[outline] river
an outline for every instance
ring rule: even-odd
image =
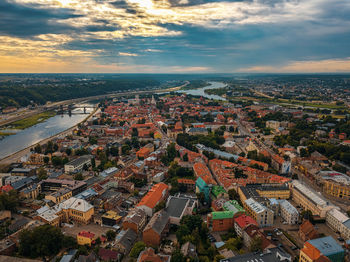
[[[224,83],[220,82],[209,82],[209,85],[202,88],[186,90],[180,90],[176,92],[197,96],[201,96],[210,99],[225,101],[226,101],[226,99],[220,96],[216,95],[212,95],[205,93],[205,90],[210,89],[216,89],[226,87],[226,86]]]
[[[81,107],[73,110],[71,115],[65,114],[52,117],[43,122],[23,130],[21,130],[14,135],[8,136],[1,140],[0,141],[0,160],[10,155],[33,145],[45,139],[58,134],[76,125],[84,120],[88,115],[83,113],[83,108]],[[86,108],[86,113],[91,113],[93,109],[91,108]],[[90,107],[92,105],[84,105]],[[82,105],[76,105],[79,106],[84,106]]]

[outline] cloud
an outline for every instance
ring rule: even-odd
[[[337,73],[350,73],[350,57],[345,59],[329,59],[317,61],[294,61],[282,66],[256,66],[245,68],[239,69],[238,72],[253,73],[328,73],[332,72]]]
[[[71,61],[71,68],[84,58],[92,64],[96,70],[137,70],[146,71],[153,70],[159,72],[163,66],[162,72],[169,70],[173,72],[210,72],[214,71],[225,72],[245,69],[250,71],[279,70],[278,64],[302,67],[297,61],[336,61],[345,60],[349,57],[350,33],[350,1],[344,0],[217,0],[2,0],[0,4],[0,55],[16,58],[13,61],[19,61],[19,57],[33,57],[42,58],[52,65],[52,61],[65,63]],[[325,64],[318,70],[326,70]],[[1,67],[7,67],[2,60]],[[316,69],[316,65],[308,64]]]
[[[138,54],[132,53],[122,52],[117,53],[120,55],[118,56],[125,56],[134,57],[138,56]]]

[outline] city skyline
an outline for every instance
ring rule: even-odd
[[[310,0],[306,1],[290,0],[277,1],[271,0],[243,0],[239,1],[201,0],[144,0],[140,1],[134,0],[5,0],[0,3],[0,73],[216,73],[220,72],[229,73],[328,73],[332,72],[341,73],[350,72],[350,55],[348,46],[350,45],[350,19],[348,15],[350,8],[350,2],[343,0],[328,1],[324,0]]]

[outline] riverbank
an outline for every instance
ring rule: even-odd
[[[9,126],[4,128],[6,129],[17,129],[22,130],[31,127],[35,125],[43,122],[52,117],[56,115],[56,112],[52,111],[48,111],[40,113],[20,120],[18,120],[8,125]]]
[[[14,162],[19,162],[21,158],[30,153],[30,149],[37,144],[43,145],[55,138],[60,137],[66,136],[72,133],[75,128],[80,124],[85,122],[99,111],[99,108],[95,108],[88,116],[78,123],[68,129],[65,130],[54,135],[44,139],[27,147],[8,156],[7,156],[0,160],[0,165],[6,165],[10,164]]]

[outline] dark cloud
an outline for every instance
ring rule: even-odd
[[[68,25],[56,22],[57,20],[77,17],[72,10],[66,9],[48,9],[38,5],[22,5],[9,2],[5,0],[0,0],[0,34],[21,37],[32,37],[40,34],[53,33],[61,33],[69,31],[73,29]]]

